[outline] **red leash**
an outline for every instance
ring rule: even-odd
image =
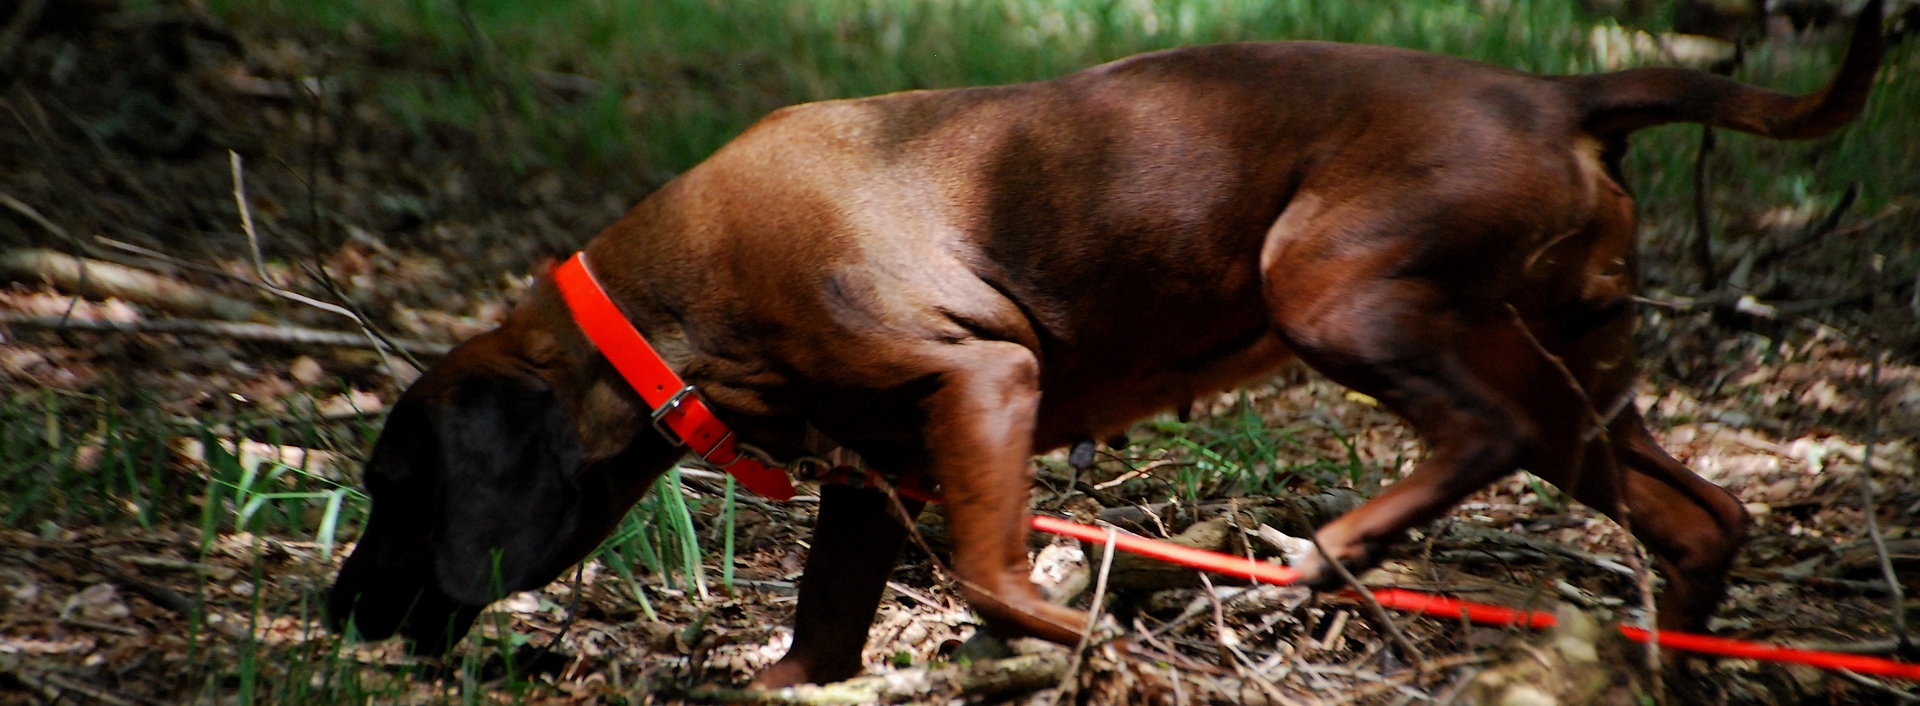
[[[1920,681],[1920,665],[1867,656],[1796,649],[1676,631],[1654,631],[1623,625],[1618,628],[1629,639],[1642,643],[1656,635],[1661,647],[1728,657],[1791,663]],[[1237,576],[1263,583],[1286,585],[1298,580],[1299,574],[1292,569],[1250,559],[1186,547],[1125,532],[1112,534],[1114,548],[1218,574]],[[1403,589],[1374,589],[1373,596],[1383,607],[1448,619],[1458,619],[1463,615],[1476,624],[1546,629],[1558,624],[1553,613],[1514,609]],[[1036,514],[1030,521],[1034,530],[1100,544],[1109,542],[1109,533],[1103,529]]]

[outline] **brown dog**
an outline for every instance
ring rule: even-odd
[[[782,458],[803,454],[808,424],[893,474],[925,474],[943,486],[956,570],[974,607],[994,633],[1074,640],[1087,615],[1047,603],[1027,580],[1026,507],[1032,454],[1120,430],[1143,416],[1259,376],[1295,355],[1338,382],[1374,397],[1412,423],[1431,450],[1410,476],[1317,533],[1331,554],[1359,569],[1387,544],[1494,480],[1523,467],[1630,526],[1655,554],[1668,583],[1659,609],[1662,627],[1699,630],[1713,611],[1747,521],[1741,505],[1657,448],[1628,400],[1634,378],[1635,211],[1617,169],[1633,130],[1683,120],[1779,138],[1818,138],[1849,122],[1863,106],[1881,54],[1878,1],[1864,13],[1840,72],[1824,91],[1799,99],[1681,68],[1547,78],[1449,57],[1378,47],[1301,42],[1192,47],[1137,56],[1050,81],[1014,86],[912,92],[783,108],[644,201],[586,246],[598,278],[634,324],[740,436]],[[543,585],[594,548],[655,477],[684,455],[648,426],[648,409],[578,329],[546,277],[499,329],[460,345],[397,403],[365,475],[375,503],[371,522],[333,589],[330,614],[374,638],[401,630],[428,652],[446,648],[491,598]],[[824,490],[789,655],[756,679],[764,686],[837,680],[858,673],[865,632],[905,537],[879,493],[834,485]],[[1300,565],[1310,580],[1327,578],[1317,557]]]

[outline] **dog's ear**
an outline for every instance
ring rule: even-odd
[[[595,466],[629,466],[611,477],[606,467],[583,473],[583,451],[570,421],[547,384],[532,375],[485,371],[451,377],[429,374],[394,407],[367,467],[364,480],[373,499],[372,516],[353,553],[344,564],[329,597],[329,615],[339,628],[350,614],[363,637],[379,640],[398,630],[415,641],[415,651],[438,652],[462,636],[481,607],[510,593],[540,587],[592,550],[643,491],[653,474],[630,466],[636,454],[626,452]],[[672,454],[649,448],[646,456],[663,458],[653,465],[670,464]],[[582,492],[583,479],[592,492]]]
[[[585,459],[574,428],[551,389],[533,375],[490,375],[469,376],[443,403],[429,407],[428,415],[440,456],[440,510],[434,533],[434,568],[442,590],[459,602],[483,605],[513,592],[543,586],[566,567],[558,556],[577,526],[582,498],[576,477]]]

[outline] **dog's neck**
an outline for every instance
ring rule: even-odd
[[[536,374],[543,378],[554,391],[574,426],[588,461],[610,458],[626,449],[643,430],[648,430],[648,407],[574,322],[551,277],[542,277],[524,300],[513,311],[497,333],[510,337],[504,343]],[[662,336],[676,354],[686,355],[683,336]]]

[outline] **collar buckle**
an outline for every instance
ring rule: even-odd
[[[666,416],[676,410],[695,389],[691,384],[682,387],[650,412],[650,420],[653,428],[675,446],[685,446],[686,442],[663,421]]]

